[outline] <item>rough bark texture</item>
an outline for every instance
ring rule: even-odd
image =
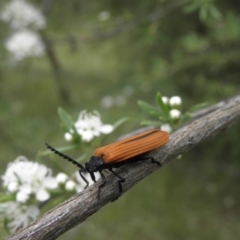
[[[80,223],[93,214],[106,204],[117,199],[122,194],[119,194],[117,181],[118,179],[111,174],[108,175],[106,185],[101,189],[99,201],[97,198],[98,187],[101,182],[101,180],[84,191],[75,195],[42,216],[29,226],[26,228],[18,231],[6,239],[11,240],[22,240],[55,239],[60,235]],[[178,156],[178,155],[190,150],[190,149],[204,140],[219,133],[234,123],[240,120],[240,94],[226,101],[222,102],[210,111],[206,111],[207,115],[199,114],[199,116],[195,116],[196,119],[178,130],[172,134],[168,143],[164,146],[149,153],[149,155],[161,162],[163,166]],[[116,172],[127,179],[123,186],[123,194],[141,180],[160,167],[147,161],[139,161],[137,162],[130,163],[118,169]]]

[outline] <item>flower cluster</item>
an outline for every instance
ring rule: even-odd
[[[10,0],[6,5],[0,12],[0,20],[9,24],[12,33],[5,43],[6,49],[10,52],[12,56],[12,60],[16,62],[28,57],[41,57],[45,52],[45,47],[38,33],[38,31],[46,27],[46,22],[45,18],[39,10],[24,0]]]
[[[45,201],[49,199],[50,195],[48,191],[50,189],[56,189],[58,186],[57,182],[53,176],[52,178],[52,171],[44,165],[40,164],[36,162],[32,162],[28,160],[24,157],[20,156],[13,162],[8,164],[7,170],[3,176],[2,175],[3,187],[10,193],[15,193],[17,203],[18,202],[25,202],[30,199],[31,195],[35,197],[37,201]]]
[[[0,204],[0,214],[1,220],[5,220],[7,223],[7,227],[11,232],[15,232],[19,227],[25,228],[24,227],[28,226],[30,222],[34,221],[38,217],[40,212],[39,208],[35,205],[29,205],[29,206],[21,204],[21,203],[13,201],[9,201],[1,203]]]
[[[182,106],[182,101],[180,97],[178,96],[174,96],[170,98],[163,96],[158,92],[156,96],[156,102],[158,106],[158,108],[155,107],[143,101],[138,101],[138,105],[146,112],[155,118],[157,117],[157,121],[146,121],[142,122],[143,125],[147,125],[159,127],[160,125],[161,130],[169,132],[169,133],[176,129],[177,127],[180,123],[182,119],[182,114],[180,110]]]
[[[7,227],[13,232],[19,227],[26,227],[27,225],[38,217],[40,211],[38,205],[26,204],[35,201],[42,202],[48,200],[50,196],[49,190],[58,188],[57,180],[52,176],[52,170],[43,165],[35,162],[28,161],[25,157],[21,156],[14,161],[8,164],[5,174],[1,177],[3,182],[3,188],[6,189],[6,194],[11,200],[0,203],[0,215],[1,219],[5,219],[7,223]]]
[[[55,189],[58,193],[73,192],[80,192],[85,188],[86,184],[81,178],[78,171],[75,172],[72,178],[71,178],[64,173],[58,173],[55,178],[52,174],[52,170],[46,167],[45,165],[30,161],[21,155],[14,161],[8,164],[7,169],[2,177],[2,187],[6,190],[5,195],[6,200],[0,203],[0,219],[7,222],[7,227],[13,232],[19,227],[25,227],[37,218],[40,212],[39,207],[37,203],[46,201],[50,199]],[[94,184],[90,176],[87,172],[84,177],[89,181],[89,185]],[[96,180],[100,178],[100,174],[95,174]]]
[[[26,30],[22,30],[17,32],[16,32],[11,35],[5,44],[6,49],[11,53],[12,53],[13,58],[15,61],[19,61],[27,57],[39,57],[43,55],[45,51],[45,48],[43,44],[39,35],[32,31]]]
[[[174,96],[170,98],[166,97],[167,96],[162,96],[160,92],[159,91],[156,95],[156,99],[157,107],[151,105],[146,102],[142,101],[138,101],[138,104],[141,109],[150,115],[155,118],[157,118],[157,121],[142,121],[141,124],[144,125],[156,126],[157,127],[161,126],[160,128],[164,131],[171,132],[176,129],[185,121],[189,120],[191,117],[193,112],[202,108],[206,106],[208,104],[206,103],[200,103],[193,106],[185,112],[181,112],[182,106],[182,101],[180,97],[178,96]]]
[[[174,121],[175,123],[179,121],[181,116],[181,111],[178,109],[181,107],[182,101],[180,97],[178,96],[174,96],[170,98],[163,96],[162,99],[163,103],[169,108],[169,116],[173,123]],[[166,124],[162,124],[160,128],[162,129],[160,130],[166,131],[170,133],[172,130],[171,124],[169,123],[164,123]]]
[[[85,110],[84,110],[80,112],[80,113],[77,121],[75,122],[74,127],[76,131],[81,137],[82,141],[90,142],[94,137],[98,137],[102,134],[107,134],[111,133],[114,129],[112,125],[108,124],[104,124],[102,123],[100,114],[98,111],[94,111],[91,113],[89,113]],[[72,141],[74,138],[74,129],[70,129],[69,132],[65,133],[65,139],[68,141]]]
[[[12,0],[8,2],[8,3],[3,9],[0,14],[0,19],[5,22],[9,23],[11,28],[16,30],[30,28],[30,27],[36,29],[41,29],[45,28],[46,24],[46,22],[45,18],[39,10],[34,7],[24,0]]]

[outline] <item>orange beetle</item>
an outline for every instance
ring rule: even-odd
[[[138,158],[136,157],[142,154],[146,153],[161,146],[162,146],[168,142],[169,136],[167,132],[162,131],[159,129],[152,129],[154,130],[149,130],[124,139],[104,146],[100,147],[96,149],[94,155],[90,159],[84,166],[67,156],[58,151],[46,143],[47,148],[48,148],[56,154],[66,159],[75,165],[79,167],[79,173],[82,178],[86,183],[86,188],[88,187],[89,183],[82,173],[88,172],[94,182],[96,182],[94,172],[99,172],[102,178],[103,182],[99,187],[100,188],[104,186],[106,182],[104,174],[103,175],[102,170],[108,170],[120,179],[118,182],[119,187],[119,191],[122,192],[122,183],[126,180],[117,174],[112,168],[117,168],[123,165],[133,161],[137,161],[150,159],[153,163],[161,164],[152,157]]]

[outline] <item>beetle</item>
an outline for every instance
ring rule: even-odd
[[[139,154],[140,155],[162,146],[168,142],[169,137],[168,133],[159,129],[151,129],[143,132],[107,145],[100,147],[96,149],[94,154],[89,161],[85,163],[85,167],[68,156],[60,152],[46,143],[47,148],[54,152],[56,154],[62,157],[78,167],[79,167],[79,174],[86,184],[85,189],[90,184],[83,174],[84,173],[89,173],[93,181],[96,182],[94,172],[99,172],[101,176],[103,183],[99,187],[99,189],[103,187],[106,183],[105,176],[102,171],[107,170],[114,174],[115,176],[119,178],[118,184],[120,194],[122,191],[122,183],[125,182],[125,178],[117,174],[112,168],[117,168],[122,166],[133,161],[140,161],[150,159],[154,163],[161,164],[152,157],[144,157],[140,158]]]

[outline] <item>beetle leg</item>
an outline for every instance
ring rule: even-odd
[[[91,179],[95,182],[96,182],[94,173],[92,172],[90,172]]]
[[[125,182],[125,178],[122,177],[112,170],[112,168],[109,168],[109,171],[113,173],[113,174],[120,179],[118,182],[119,190],[120,194],[122,191],[122,183]]]
[[[99,190],[101,188],[106,184],[106,180],[104,174],[103,175],[102,171],[99,171],[100,174],[103,182],[99,187]]]
[[[156,160],[152,157],[148,157],[148,159],[150,159],[152,163],[156,163],[157,165],[162,166],[162,164],[158,161]]]
[[[162,164],[158,161],[154,159],[155,158],[148,156],[150,157],[141,158],[137,159],[140,161],[147,160],[151,160],[151,163],[155,163],[160,166],[162,166]]]
[[[81,177],[86,184],[85,188],[83,189],[86,189],[88,187],[89,183],[87,179],[86,179],[82,173],[85,172],[85,169],[79,169],[79,173]]]
[[[103,186],[104,188],[105,183],[106,185],[106,180],[104,174],[103,175],[102,171],[99,171],[100,174],[103,182],[102,183],[99,187],[98,191],[98,195],[97,196],[99,200],[100,198],[100,190]]]

